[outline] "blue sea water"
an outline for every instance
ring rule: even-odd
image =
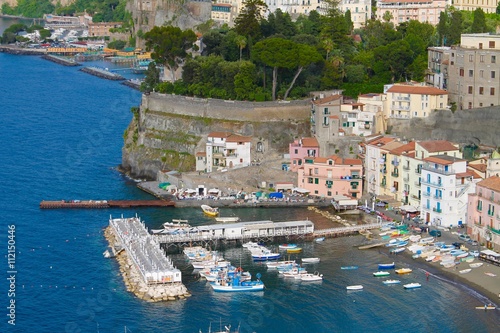
[[[223,325],[239,326],[241,332],[497,332],[500,322],[497,311],[478,311],[473,308],[486,302],[484,297],[451,281],[446,281],[433,276],[427,282],[424,271],[415,266],[412,274],[400,277],[403,282],[421,282],[423,288],[407,291],[400,285],[387,286],[372,276],[379,263],[395,260],[376,250],[360,251],[354,246],[362,242],[360,237],[329,239],[322,244],[299,243],[304,249],[303,256],[321,257],[321,262],[307,269],[325,274],[321,283],[304,283],[284,280],[261,264],[253,263],[243,248],[226,248],[223,254],[230,260],[255,274],[259,271],[266,286],[265,292],[237,295],[214,293],[206,282],[193,273],[181,255],[172,254],[174,261],[183,272],[183,279],[192,296],[186,300],[166,303],[148,303],[139,300],[126,291],[116,261],[102,256],[107,244],[102,234],[110,215],[140,216],[153,228],[173,218],[188,219],[194,226],[212,222],[199,209],[153,208],[120,210],[114,209],[92,210],[39,210],[40,200],[79,199],[138,199],[151,197],[136,188],[136,184],[115,170],[120,163],[124,131],[132,117],[130,107],[140,104],[140,94],[130,88],[34,57],[0,54],[0,165],[0,208],[2,219],[0,226],[0,248],[4,252],[0,266],[3,275],[0,285],[0,332],[194,332],[218,329],[220,321]],[[244,220],[272,219],[276,221],[309,218],[313,220],[322,218],[304,209],[255,209],[225,209],[223,216],[238,215]],[[15,226],[16,257],[13,269],[7,266],[8,226]],[[15,326],[8,324],[9,303],[15,299]],[[346,292],[345,285],[364,284],[364,291]],[[343,271],[340,266],[357,265],[359,270]],[[15,285],[10,285],[6,279],[15,274]],[[396,265],[406,265],[402,258],[396,257]],[[8,295],[11,286],[15,286],[15,295]]]

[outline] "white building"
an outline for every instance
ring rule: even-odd
[[[455,226],[467,222],[467,210],[469,193],[474,193],[475,189],[475,183],[480,179],[472,172],[467,170],[467,161],[447,155],[438,155],[423,159],[421,183],[422,193],[422,198],[420,208],[421,215],[425,221],[432,225],[441,226]]]
[[[211,132],[208,136],[206,146],[206,172],[210,172],[227,168],[234,168],[248,166],[251,164],[251,138],[227,132]]]
[[[445,11],[447,5],[449,0],[378,0],[376,3],[376,18],[382,22],[387,11],[391,14],[391,21],[396,26],[404,22],[407,22],[411,20],[415,20],[424,23],[429,23],[436,26],[439,22],[440,13]]]
[[[390,163],[387,158],[387,144],[396,142],[396,138],[381,136],[383,137],[378,137],[369,141],[364,144],[365,150],[364,168],[365,168],[366,191],[372,196],[378,196],[384,194],[387,186],[387,163]]]
[[[341,125],[346,134],[349,134],[361,136],[368,136],[372,134],[374,125],[375,112],[366,110],[364,108],[364,104],[357,102],[353,102],[351,103],[345,103],[341,105]]]

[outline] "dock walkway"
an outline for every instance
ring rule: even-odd
[[[73,208],[98,209],[103,208],[119,208],[142,207],[166,207],[175,206],[175,202],[171,201],[161,200],[70,200],[48,201],[43,200],[40,204],[40,209],[50,209]]]

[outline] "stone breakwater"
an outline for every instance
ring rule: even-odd
[[[46,54],[46,50],[44,49],[36,49],[20,48],[16,46],[8,45],[4,45],[0,46],[0,52],[17,55],[42,55]]]
[[[174,301],[187,298],[191,296],[186,287],[181,283],[150,284],[146,284],[132,261],[125,251],[121,251],[115,256],[120,267],[120,271],[124,281],[127,291],[131,292],[138,298],[148,302]],[[117,246],[117,238],[110,227],[106,227],[104,234],[111,248]]]
[[[81,66],[81,64],[77,62],[72,59],[68,59],[59,57],[52,55],[47,54],[42,56],[43,59],[51,61],[61,65],[68,66]]]
[[[79,70],[81,71],[101,78],[110,80],[117,81],[125,80],[125,78],[118,74],[107,71],[107,70],[95,67],[84,67]]]

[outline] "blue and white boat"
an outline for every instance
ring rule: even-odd
[[[358,269],[358,266],[343,266],[342,265],[341,270],[353,270]]]
[[[402,282],[400,280],[390,279],[388,280],[383,281],[383,283],[388,285],[393,284],[398,284]]]
[[[420,288],[421,286],[421,284],[417,283],[408,283],[410,284],[405,284],[404,287],[406,289],[411,289]]]
[[[378,264],[378,268],[381,269],[393,269],[395,268],[395,264],[393,261],[392,263],[386,264]]]
[[[270,251],[263,251],[259,252],[256,252],[252,253],[252,259],[255,261],[261,261],[274,260],[279,259],[281,255],[278,253],[274,253]]]
[[[279,249],[284,250],[290,249],[294,249],[297,248],[297,244],[281,244],[280,246],[279,244]]]
[[[222,278],[210,283],[210,284],[214,291],[221,292],[249,292],[260,291],[264,290],[264,283],[260,279],[260,272],[257,275],[258,280],[254,281],[240,281],[239,276],[235,276],[231,279],[226,278]]]

